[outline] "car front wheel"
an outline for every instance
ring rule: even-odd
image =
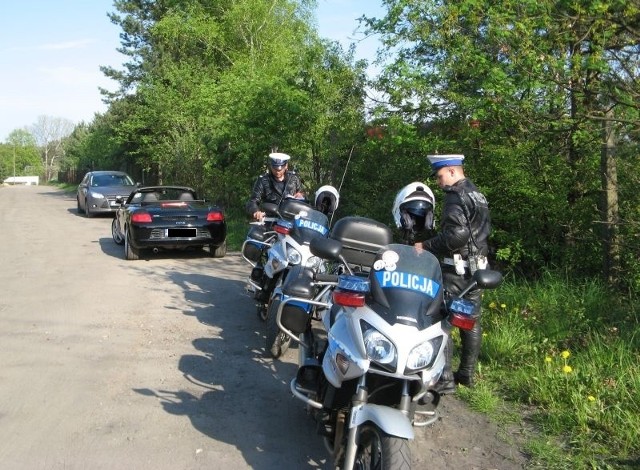
[[[79,197],[78,199],[77,197],[77,213],[79,214],[83,214],[84,212],[84,211],[81,206]]]
[[[85,208],[84,212],[87,218],[92,218],[93,216],[93,215],[90,210],[89,203],[88,205],[88,200],[85,199]]]

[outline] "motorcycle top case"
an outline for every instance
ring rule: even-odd
[[[300,214],[301,211],[305,211],[308,212],[313,209],[308,203],[302,200],[291,198],[286,198],[279,204],[278,210],[281,216],[287,220],[291,220]]]
[[[349,264],[370,267],[373,263],[379,249],[386,245],[392,243],[392,232],[386,225],[372,219],[354,216],[349,216],[341,219],[336,222],[329,235],[330,238],[340,241],[343,245],[342,254]]]

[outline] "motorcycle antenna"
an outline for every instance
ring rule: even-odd
[[[340,193],[346,174],[355,146],[354,144],[351,148],[347,162],[344,172],[342,176],[341,182],[339,186],[338,191]]]

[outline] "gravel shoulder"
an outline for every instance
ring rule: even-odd
[[[5,469],[232,469],[331,469],[325,449],[301,403],[289,393],[289,382],[295,371],[295,350],[288,352],[283,361],[273,361],[264,354],[263,324],[257,319],[252,301],[243,291],[248,268],[237,252],[215,260],[202,253],[157,254],[140,261],[124,261],[123,248],[112,242],[109,217],[84,218],[76,213],[75,195],[47,186],[0,187],[0,456],[0,468]],[[441,401],[441,419],[429,428],[416,428],[416,439],[411,442],[415,468],[523,469],[527,461],[512,441],[512,432],[473,412],[453,396]]]

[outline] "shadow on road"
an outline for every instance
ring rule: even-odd
[[[162,405],[168,413],[189,417],[194,427],[214,440],[232,445],[241,453],[249,467],[260,470],[291,468],[328,469],[327,459],[328,455],[320,437],[316,433],[313,420],[307,416],[303,404],[294,398],[289,391],[289,383],[297,368],[292,361],[273,361],[264,354],[264,324],[256,316],[253,301],[244,292],[244,282],[235,280],[173,271],[167,273],[168,278],[181,288],[187,302],[195,308],[183,314],[195,317],[200,322],[212,327],[212,337],[192,340],[194,351],[181,357],[178,366],[186,381],[185,389],[175,390],[148,388],[134,390],[138,393],[159,398]],[[236,256],[236,261],[223,268],[229,278],[243,278],[248,268],[239,264]]]

